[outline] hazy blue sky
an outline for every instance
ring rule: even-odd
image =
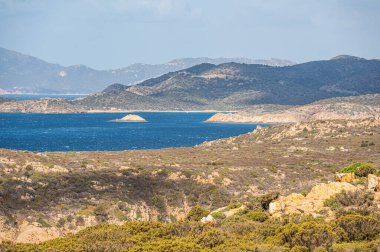
[[[149,63],[161,63],[175,58],[204,56],[216,57],[283,58],[299,62],[320,59],[327,59],[338,54],[349,54],[369,58],[380,58],[380,0],[374,0],[198,0],[0,0],[0,46],[64,65],[83,64],[99,69],[115,68],[138,62]]]

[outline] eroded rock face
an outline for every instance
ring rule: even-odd
[[[288,196],[281,196],[276,200],[270,203],[269,208],[269,212],[272,216],[277,217],[281,217],[282,215],[295,214],[310,214],[317,217],[319,211],[325,208],[324,203],[325,200],[344,190],[349,191],[359,190],[355,186],[345,182],[332,182],[327,184],[320,184],[313,187],[309,194],[306,195],[306,197],[300,194],[291,194]]]
[[[52,239],[56,238],[60,236],[60,233],[58,229],[54,227],[42,227],[37,223],[33,223],[23,222],[20,227],[20,231],[15,241],[19,243],[38,243]]]
[[[120,119],[111,120],[114,122],[145,122],[147,121],[143,118],[137,115],[131,114],[128,115]]]

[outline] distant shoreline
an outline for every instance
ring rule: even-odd
[[[97,111],[93,111],[83,112],[86,113],[131,113],[148,112],[167,113],[179,113],[177,112],[184,113],[236,113],[239,111],[228,111],[210,110],[189,110],[185,111],[175,110],[130,110],[116,111],[112,111],[106,110],[108,111],[95,110]]]
[[[109,113],[140,113],[140,112],[144,113],[148,112],[157,113],[236,113],[239,111],[227,111],[207,110],[192,110],[186,111],[166,110],[126,110],[120,111],[104,110],[90,110],[92,111],[76,112],[77,113],[69,112],[50,112],[46,113],[38,112],[4,112],[0,111],[0,114],[88,114]]]
[[[54,94],[56,93],[51,94],[47,93],[40,93],[42,94],[36,93],[0,93],[0,96],[15,95],[23,96],[21,95],[30,96],[84,96],[89,95],[91,94],[86,94],[70,93],[58,94],[60,93]]]

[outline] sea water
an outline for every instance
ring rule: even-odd
[[[205,141],[234,136],[250,132],[256,128],[257,124],[229,124],[203,123],[215,113],[157,112],[140,112],[133,114],[138,114],[148,121],[144,123],[118,122],[111,122],[112,119],[121,118],[128,113],[67,114],[38,114],[0,113],[0,148],[36,151],[108,151],[142,149],[151,149],[192,146],[199,144]]]

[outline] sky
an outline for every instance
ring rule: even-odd
[[[68,65],[82,64],[98,69],[120,68],[135,63],[147,63],[154,64],[167,62],[173,59],[188,57],[244,57],[256,59],[281,58],[291,60],[299,63],[313,60],[328,59],[340,54],[347,54],[371,59],[380,57],[380,0],[185,0],[0,0],[0,47],[31,55],[53,63]]]

